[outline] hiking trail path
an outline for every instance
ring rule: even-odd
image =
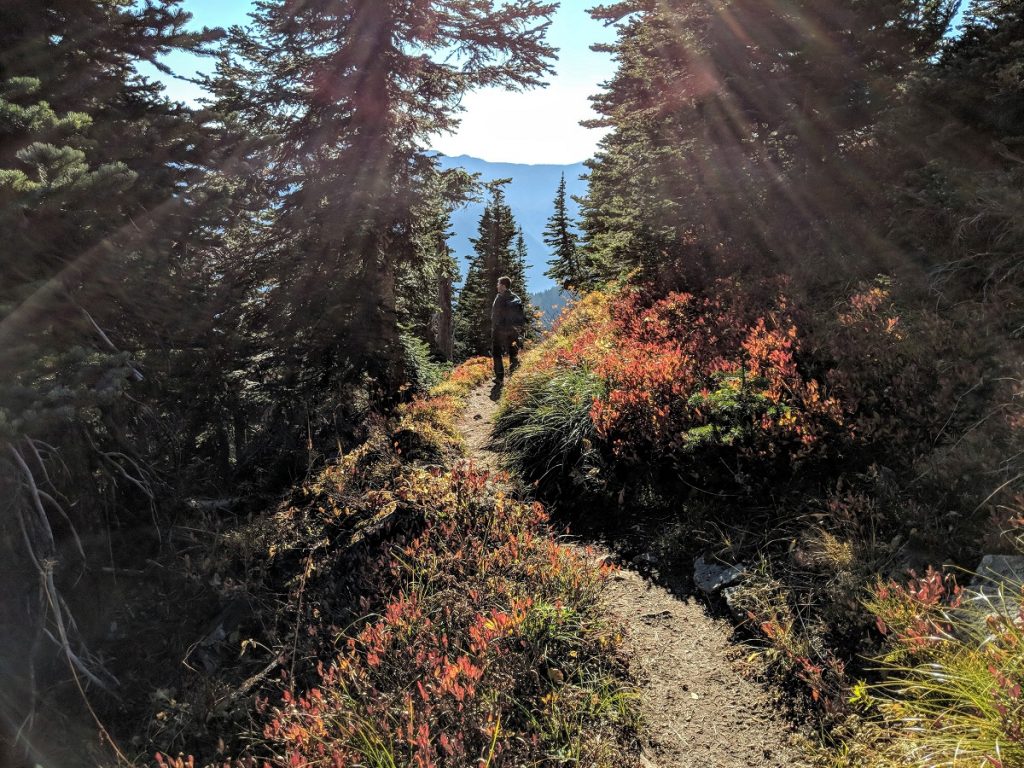
[[[733,629],[727,620],[710,617],[699,598],[654,582],[627,564],[609,578],[605,593],[606,610],[623,626],[630,670],[638,680],[642,721],[640,768],[798,768],[809,765],[796,745],[798,729],[787,718],[780,694],[744,676],[739,670],[748,651],[732,639]],[[480,468],[496,472],[500,467],[500,455],[489,448],[492,420],[498,404],[492,399],[489,384],[471,392],[458,426],[466,442],[468,457]],[[597,542],[569,538],[574,545],[593,547],[595,558],[611,554],[605,546]]]

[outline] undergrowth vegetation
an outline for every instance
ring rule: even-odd
[[[629,693],[616,674],[614,629],[605,625],[596,609],[600,577],[579,555],[556,544],[543,530],[544,512],[537,506],[513,501],[490,485],[486,477],[463,468],[450,472],[415,470],[403,475],[392,490],[399,505],[422,509],[423,525],[416,535],[400,539],[371,566],[380,588],[362,605],[367,615],[349,629],[333,662],[321,667],[320,678],[308,692],[290,695],[271,712],[265,735],[283,764],[392,766],[568,764],[613,766],[624,747],[616,730],[631,725]]]
[[[698,553],[745,565],[745,577],[729,594],[729,608],[761,645],[763,659],[806,694],[807,708],[833,731],[830,759],[844,765],[1011,765],[1019,741],[1017,705],[1024,653],[1010,636],[994,643],[992,620],[969,621],[962,612],[949,615],[955,630],[923,650],[913,646],[913,627],[927,616],[920,599],[900,602],[909,623],[885,636],[880,628],[893,625],[894,604],[877,597],[914,594],[922,584],[909,574],[934,562],[973,567],[982,551],[1016,552],[1015,538],[1004,536],[1020,485],[1020,384],[1002,364],[995,343],[976,331],[983,320],[966,309],[928,310],[909,289],[882,277],[837,294],[792,300],[785,280],[720,278],[693,292],[632,285],[589,294],[567,312],[548,339],[525,356],[522,374],[509,385],[497,416],[496,441],[547,500],[571,513],[603,517],[614,531],[627,520],[646,522],[659,555],[684,570]],[[956,739],[972,739],[974,762],[957,762]],[[898,744],[865,737],[874,727]],[[865,712],[860,703],[870,698],[879,702]],[[1020,616],[1003,616],[1019,630]]]
[[[888,637],[885,655],[880,658],[882,681],[866,691],[865,703],[879,707],[887,722],[898,727],[895,748],[903,761],[942,766],[973,764],[1004,768],[1024,764],[1024,615],[1021,608],[1022,583],[1001,584],[985,593],[968,595],[933,570],[905,585],[880,585],[869,605]]]
[[[366,442],[296,491],[293,500],[234,539],[235,560],[261,563],[248,577],[249,588],[278,594],[285,609],[261,640],[280,639],[276,684],[262,686],[248,740],[218,750],[220,764],[233,748],[240,765],[319,766],[620,766],[634,761],[636,717],[624,662],[616,650],[622,638],[598,608],[598,595],[606,571],[589,563],[586,553],[558,545],[549,532],[542,506],[514,499],[496,479],[457,461],[456,422],[467,394],[486,377],[489,360],[475,359],[460,367],[429,394],[400,409],[393,426],[377,425]],[[413,455],[445,460],[445,465],[411,461]],[[173,764],[176,760],[161,753],[159,761]]]
[[[429,390],[426,396],[417,396],[398,409],[398,422],[393,434],[396,448],[406,459],[439,462],[461,455],[462,440],[456,425],[457,416],[463,408],[466,395],[487,379],[491,371],[491,362],[488,358],[476,357],[463,363]]]

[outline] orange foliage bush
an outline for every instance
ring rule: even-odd
[[[969,336],[953,322],[934,313],[899,311],[890,286],[884,280],[861,286],[831,309],[812,315],[792,307],[781,280],[749,287],[734,279],[718,279],[703,293],[676,292],[654,297],[644,287],[585,297],[523,365],[530,375],[511,385],[504,402],[505,421],[518,427],[530,421],[528,409],[541,400],[526,394],[577,370],[598,377],[603,387],[591,407],[592,435],[586,437],[602,449],[607,467],[643,466],[685,472],[704,487],[738,481],[747,487],[753,477],[773,482],[812,462],[831,462],[844,471],[879,461],[911,461],[921,441],[934,442],[953,421],[964,419],[969,409],[957,399],[970,388],[978,372],[969,365],[953,366],[950,361],[968,359]],[[543,468],[558,462],[534,461]]]
[[[490,376],[492,362],[488,358],[478,357],[466,361],[460,365],[442,382],[432,389],[426,397],[417,397],[398,409],[398,422],[394,430],[394,440],[399,451],[408,459],[438,462],[458,455],[461,444],[461,438],[456,425],[457,418],[464,406],[465,397]]]
[[[407,765],[420,767],[478,764],[544,764],[548,756],[564,746],[545,724],[552,698],[577,699],[578,739],[584,744],[608,726],[607,718],[591,705],[595,694],[586,688],[588,679],[617,685],[608,653],[616,639],[598,629],[597,597],[601,574],[588,565],[581,554],[560,546],[544,534],[545,515],[540,505],[515,502],[488,484],[487,477],[461,465],[451,473],[417,471],[404,473],[394,491],[399,500],[427,510],[423,530],[377,562],[385,596],[378,606],[369,601],[364,606],[367,617],[344,638],[334,660],[319,667],[320,683],[304,693],[286,693],[282,704],[272,708],[264,736],[283,766]],[[600,765],[600,754],[587,754]]]
[[[818,383],[803,376],[795,363],[800,346],[797,328],[782,296],[758,312],[745,305],[740,286],[720,279],[711,298],[676,292],[652,302],[638,292],[628,293],[612,306],[613,332],[619,341],[614,350],[599,356],[592,366],[608,383],[608,396],[595,402],[592,414],[598,435],[609,441],[616,455],[639,459],[666,452],[678,457],[703,447],[730,445],[741,455],[770,455],[787,449],[798,455],[817,441],[819,434],[841,420],[836,402],[822,395]]]

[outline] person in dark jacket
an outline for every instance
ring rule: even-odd
[[[503,382],[505,373],[502,356],[507,353],[509,357],[509,372],[513,373],[518,367],[518,351],[521,343],[520,339],[525,323],[525,313],[521,299],[511,291],[512,280],[505,275],[497,281],[497,294],[492,305],[491,317],[492,337],[492,350],[495,384],[499,385]]]

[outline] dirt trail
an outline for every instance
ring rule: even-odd
[[[465,409],[457,425],[466,442],[467,454],[476,464],[487,470],[494,471],[499,470],[499,456],[487,446],[490,440],[492,419],[497,408],[497,390],[492,389],[490,385],[483,385],[468,396]]]
[[[708,616],[699,600],[667,589],[627,566],[612,576],[605,591],[608,609],[625,627],[627,652],[641,685],[641,710],[645,721],[641,768],[795,768],[806,764],[793,744],[795,729],[782,713],[782,708],[768,690],[742,675],[738,668],[745,652],[731,640],[732,631],[729,622]],[[488,447],[492,417],[497,406],[489,387],[482,387],[470,396],[459,424],[470,456],[481,468],[498,469],[500,457]],[[602,547],[594,546],[599,553],[607,553]]]

